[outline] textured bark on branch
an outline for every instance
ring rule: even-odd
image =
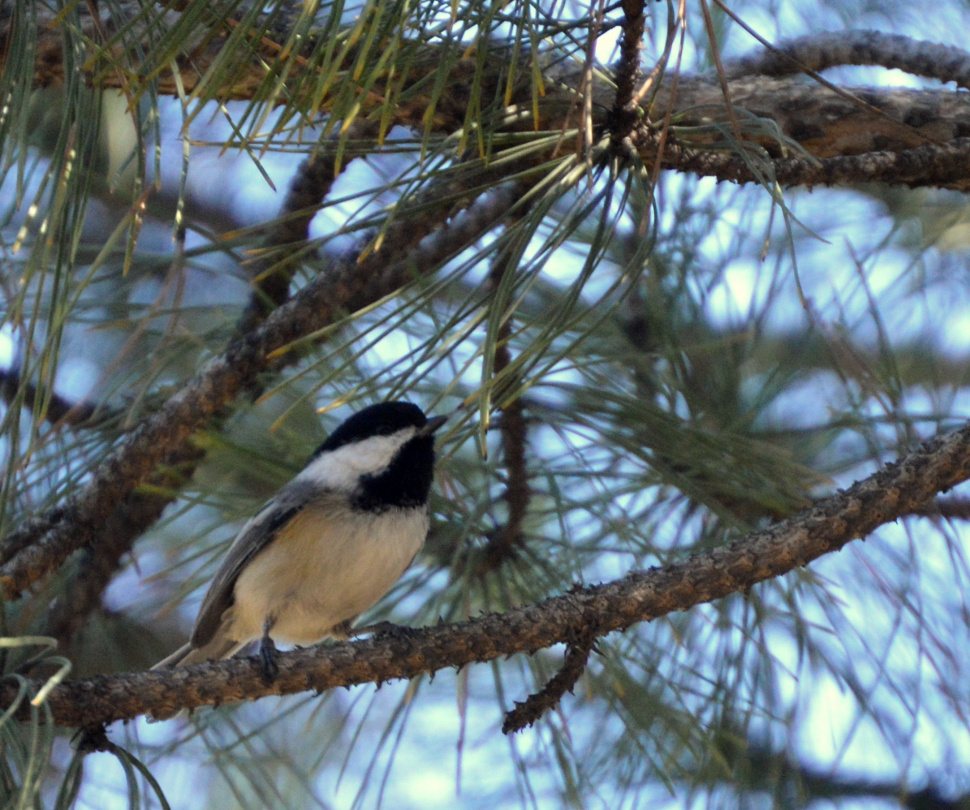
[[[964,51],[868,32],[849,32],[822,35],[781,46],[781,55],[754,56],[727,66],[729,95],[733,107],[777,124],[781,132],[816,158],[858,155],[869,152],[896,152],[970,136],[970,96],[935,90],[844,88],[839,92],[814,82],[750,73],[790,74],[793,58],[819,70],[837,64],[882,64],[961,83],[970,72]],[[218,73],[223,81],[205,92],[220,100],[257,100],[296,106],[313,118],[328,114],[336,91],[321,98],[311,98],[316,88],[303,74],[329,69],[284,46],[289,32],[278,24],[241,46],[231,39],[235,22],[212,11],[186,37],[174,59],[163,65],[140,65],[137,48],[157,40],[159,32],[179,25],[179,11],[142,11],[142,5],[121,3],[115,19],[102,10],[101,33],[83,3],[78,6],[80,31],[71,30],[64,21],[54,24],[39,9],[33,82],[36,87],[56,86],[65,80],[64,48],[69,44],[85,46],[87,58],[79,68],[88,81],[102,88],[118,88],[139,96],[150,78],[160,94],[176,95],[179,82],[189,95],[211,79],[210,71],[226,56],[227,42],[232,41],[233,71]],[[495,42],[483,59],[474,50],[452,58],[456,44],[411,43],[413,56],[406,76],[384,77],[384,83],[356,90],[359,118],[380,111],[381,122],[452,134],[465,124],[472,82],[480,81],[485,99],[499,95],[508,81],[510,50]],[[558,130],[577,127],[585,64],[571,59],[548,65],[544,53],[521,58],[537,58],[544,78],[544,93],[536,97],[529,63],[522,62],[508,97],[513,107],[529,113],[503,129]],[[725,120],[725,99],[716,77],[681,74],[678,78],[674,99],[670,70],[651,99],[644,100],[643,120],[662,121],[669,112],[676,126],[694,127]],[[609,127],[617,99],[614,83],[594,71],[592,93],[594,126]],[[908,177],[888,181],[963,188],[968,180],[967,168],[959,164],[948,176]],[[744,182],[753,179],[742,172],[719,174],[706,161],[667,160],[667,166]],[[784,184],[846,182],[844,174],[816,173],[808,177],[790,170],[780,181]],[[0,55],[6,54],[18,20],[0,16]],[[111,34],[110,59],[98,58],[96,44]],[[351,49],[337,69],[347,79],[355,55]],[[433,80],[441,65],[454,63],[446,83]],[[777,156],[780,152],[769,136],[757,139]],[[650,166],[650,142],[637,147]],[[861,165],[850,181],[866,181]],[[706,147],[702,140],[684,144],[692,148]],[[280,76],[293,77],[281,85],[271,80]],[[432,100],[431,87],[445,88]]]
[[[410,677],[520,653],[529,653],[588,634],[598,636],[746,590],[761,582],[785,574],[930,503],[935,496],[970,478],[970,425],[953,433],[940,436],[846,490],[822,500],[796,516],[728,545],[661,568],[632,572],[624,578],[602,585],[581,587],[539,603],[459,624],[424,628],[400,637],[380,638],[295,651],[279,656],[279,679],[267,686],[257,660],[244,658],[168,670],[97,677],[60,684],[50,694],[49,705],[57,725],[90,726],[150,713],[165,717],[182,708],[215,705],[274,694],[287,694]],[[10,706],[18,695],[15,684],[0,688],[0,706]]]

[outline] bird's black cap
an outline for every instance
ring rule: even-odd
[[[435,456],[434,449],[434,432],[446,421],[445,417],[428,418],[418,406],[404,400],[370,405],[352,415],[338,427],[314,453],[314,458],[325,452],[332,452],[344,446],[376,436],[388,436],[406,428],[416,428],[415,434],[401,446],[383,470],[360,477],[357,489],[351,498],[353,507],[361,511],[380,512],[390,508],[426,507],[432,481]]]
[[[352,415],[336,428],[314,453],[313,458],[321,453],[335,450],[347,444],[374,436],[389,435],[407,427],[423,428],[428,424],[428,420],[422,409],[410,402],[400,401],[394,401],[368,406]]]

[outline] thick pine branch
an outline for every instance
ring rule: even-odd
[[[810,160],[783,163],[775,174],[782,186],[877,181],[964,188],[970,177],[959,143],[939,156],[952,161],[943,171],[936,162],[907,162],[907,167],[886,170],[882,163],[853,159],[870,151],[891,153],[923,147],[939,148],[970,133],[970,100],[965,93],[908,89],[836,88],[751,73],[791,73],[793,59],[819,69],[847,63],[884,65],[964,83],[970,57],[964,51],[871,32],[850,31],[807,37],[781,46],[783,55],[755,56],[726,66],[729,96],[736,109],[777,124],[781,133],[816,158],[843,158],[851,162],[812,170]],[[315,116],[326,116],[351,79],[353,50],[338,68],[330,93],[319,98],[315,81],[284,82],[282,92],[273,77],[294,74],[292,60],[300,57],[283,47],[288,31],[275,28],[243,40],[230,37],[239,21],[208,13],[172,59],[140,76],[140,50],[150,52],[157,31],[176,24],[179,11],[144,10],[140,4],[117,3],[115,19],[102,10],[101,33],[83,3],[78,7],[82,37],[75,31],[70,41],[87,49],[81,73],[100,88],[118,88],[137,98],[150,78],[159,94],[175,95],[180,84],[187,93],[204,86],[204,99],[260,101],[313,110]],[[471,48],[455,60],[452,44],[410,42],[419,57],[409,60],[406,70],[380,77],[368,89],[354,88],[356,117],[376,116],[385,128],[392,124],[450,134],[465,127],[469,97],[493,98],[505,95],[511,50],[491,41],[483,58]],[[669,113],[677,126],[700,127],[727,120],[722,88],[712,76],[679,75],[673,99],[673,76],[667,75],[639,110],[631,106],[627,77],[635,75],[630,55],[620,63],[621,95],[613,83],[596,74],[592,88],[593,128],[610,129],[619,103],[623,110],[622,132],[635,120],[664,121]],[[502,128],[524,131],[573,129],[583,97],[584,65],[570,60],[547,62],[553,51],[522,56],[523,60],[538,58],[543,76],[542,94],[527,77],[514,84],[507,96],[513,109],[525,114]],[[63,84],[66,22],[54,22],[39,8],[35,57],[29,80],[38,88]],[[718,142],[719,159],[683,159],[682,148],[701,146],[695,129],[688,144],[669,137],[673,151],[663,160],[666,167],[741,182],[753,182],[754,176]],[[0,55],[6,54],[16,21],[12,16],[0,18]],[[763,134],[746,134],[779,158],[781,149],[766,127]],[[645,165],[652,165],[654,142],[643,137],[637,147]],[[103,37],[121,28],[126,34],[105,47]],[[521,64],[515,72],[520,78],[533,76],[530,64]],[[322,67],[301,62],[301,77]],[[436,73],[444,67],[450,72],[443,82]],[[705,149],[722,139],[710,134]],[[225,70],[226,57],[231,57],[232,71]],[[938,55],[933,71],[926,64]]]
[[[97,677],[60,684],[49,695],[49,705],[57,725],[92,726],[149,713],[165,717],[180,709],[222,704],[274,694],[285,694],[406,678],[521,653],[533,653],[557,643],[569,643],[587,633],[599,636],[749,589],[763,581],[783,575],[874,531],[879,526],[920,510],[941,493],[970,478],[970,425],[932,440],[851,487],[822,500],[796,516],[728,545],[664,567],[632,572],[622,579],[601,585],[581,587],[539,603],[460,624],[422,628],[405,635],[299,650],[279,656],[280,676],[271,686],[264,683],[258,661],[243,658],[170,670]],[[17,686],[5,685],[0,693],[0,706],[9,706],[17,697]]]

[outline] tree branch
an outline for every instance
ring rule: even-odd
[[[509,345],[512,335],[512,313],[502,315],[497,328],[492,374],[495,385],[490,397],[501,404],[501,419],[499,425],[506,479],[503,497],[509,510],[504,525],[495,527],[490,533],[477,570],[479,576],[498,568],[518,552],[523,540],[522,526],[527,513],[531,494],[527,470],[526,451],[527,432],[521,395],[509,401],[507,393],[521,385],[521,375],[509,370],[513,359]],[[519,252],[510,246],[507,251],[497,256],[489,270],[488,283],[491,294],[491,307],[505,306],[509,296],[500,299],[499,294],[505,282],[511,282],[518,263]],[[520,212],[516,219],[522,220],[525,212]]]
[[[790,807],[809,807],[821,802],[833,804],[854,798],[891,800],[900,807],[915,810],[966,810],[970,805],[970,793],[948,799],[945,790],[929,782],[916,792],[902,780],[882,782],[842,775],[829,770],[804,764],[783,751],[772,750],[768,745],[746,742],[738,733],[720,735],[719,742],[723,758],[707,763],[694,777],[693,787],[699,783],[749,791],[763,791],[773,794],[778,805]]]
[[[970,424],[954,432],[934,439],[854,485],[818,502],[800,514],[731,544],[660,568],[632,572],[622,579],[607,584],[584,587],[533,605],[459,624],[421,628],[404,637],[385,637],[295,651],[279,656],[280,677],[270,685],[265,684],[257,660],[236,659],[162,671],[103,676],[60,684],[47,698],[56,724],[68,726],[90,726],[149,713],[165,717],[183,708],[222,704],[273,694],[284,694],[405,678],[521,653],[532,653],[556,643],[568,642],[587,632],[599,636],[734,593],[746,591],[761,582],[790,572],[928,503],[935,496],[970,478]],[[0,690],[0,706],[10,706],[17,699],[17,686],[5,683]]]
[[[590,654],[595,644],[595,636],[588,633],[583,637],[568,645],[562,666],[555,676],[538,692],[531,695],[523,702],[516,701],[515,707],[506,713],[501,731],[508,736],[536,723],[543,714],[558,705],[566,691],[572,693],[576,683],[584,671]]]
[[[855,156],[825,158],[820,160],[809,158],[790,158],[764,161],[763,169],[784,187],[800,185],[814,186],[821,185],[831,186],[867,182],[916,187],[933,186],[958,189],[970,187],[970,138],[959,138],[945,144],[930,144],[898,152],[878,151]],[[683,149],[677,153],[670,147],[663,161],[663,166],[734,182],[760,182],[759,177],[752,171],[750,161],[731,155]]]
[[[728,86],[734,108],[775,123],[783,133],[818,158],[896,151],[932,144],[937,146],[970,133],[970,97],[947,91],[901,89],[843,88],[837,93],[828,87],[749,73],[789,73],[792,57],[818,68],[861,60],[964,83],[967,78],[967,54],[956,49],[870,32],[819,35],[781,45],[783,56],[756,55],[731,65]],[[122,29],[126,36],[115,39],[110,64],[129,64],[128,71],[104,69],[98,57],[96,25],[83,5],[78,8],[80,33],[53,10],[38,8],[34,68],[22,78],[39,88],[64,83],[66,35],[81,52],[78,69],[83,77],[100,88],[121,87],[138,96],[141,68],[150,76],[158,93],[176,96],[180,86],[189,94],[205,80],[206,97],[284,103],[327,116],[349,78],[355,54],[348,52],[346,64],[323,66],[319,52],[310,57],[282,47],[289,32],[271,27],[244,41],[229,36],[232,18],[219,16],[215,5],[170,64],[180,71],[177,82],[166,66],[137,65],[144,51],[150,52],[157,30],[169,30],[181,17],[176,7],[145,8],[135,3],[118,2],[103,23],[108,34]],[[402,125],[423,132],[453,133],[465,125],[469,88],[478,83],[481,98],[502,98],[507,81],[510,49],[489,40],[484,56],[470,49],[458,60],[450,56],[452,43],[420,43],[420,58],[411,59],[407,73],[377,77],[368,91],[352,90],[357,118],[380,117],[383,126]],[[583,100],[584,66],[565,59],[550,64],[542,51],[524,53],[517,77],[533,76],[533,60],[538,60],[545,92],[538,96],[527,77],[508,88],[508,103],[518,110],[535,111],[506,126],[512,131],[570,130],[575,105]],[[722,90],[710,75],[678,75],[664,75],[647,109],[629,110],[631,115],[662,121],[672,114],[678,127],[707,127],[716,111],[726,112]],[[589,92],[594,126],[606,127],[615,105],[625,101],[608,78],[595,71]],[[881,176],[865,177],[865,169],[879,166],[860,162],[852,172],[809,174],[806,167],[787,171],[787,185],[885,179]],[[939,172],[925,178],[916,173],[892,182],[960,188],[965,172],[952,181]],[[302,77],[332,70],[331,92],[318,99],[316,83]],[[710,165],[700,173],[751,183],[751,172],[716,170]],[[14,18],[0,18],[0,55],[8,50]],[[698,172],[704,165],[674,161],[667,168]],[[434,78],[443,65],[450,65],[449,76]],[[235,67],[230,71],[215,69],[230,59]],[[936,69],[926,63],[931,58],[943,58]],[[761,145],[777,147],[772,138],[764,137]],[[281,76],[293,79],[276,91]],[[301,71],[294,71],[293,59],[300,60]],[[313,37],[301,39],[312,50]],[[648,149],[640,157],[650,166]],[[628,0],[633,12],[640,3]],[[438,95],[426,88],[443,88]]]
[[[151,492],[133,491],[115,508],[90,542],[84,546],[76,569],[65,586],[63,594],[52,603],[44,620],[43,634],[55,638],[63,650],[86,621],[88,616],[101,605],[104,592],[120,567],[125,555],[131,551],[135,541],[157,521],[183,484],[190,479],[205,452],[190,444],[186,444],[165,458],[161,469],[150,477]]]
[[[640,74],[640,54],[643,48],[643,35],[645,26],[644,5],[646,0],[623,0],[622,5],[624,16],[619,45],[619,58],[616,68],[616,93],[611,113],[612,121],[611,136],[617,145],[630,136],[642,111],[635,97],[637,80]]]
[[[477,200],[471,208],[431,235],[444,217],[453,212],[431,207],[389,226],[384,248],[359,259],[359,254],[348,257],[302,289],[290,302],[276,310],[259,328],[233,342],[222,357],[213,359],[154,415],[144,420],[102,463],[85,489],[51,514],[30,520],[3,540],[0,573],[0,589],[5,599],[12,599],[95,537],[98,527],[110,518],[116,505],[169,454],[186,443],[192,434],[241,392],[254,388],[261,373],[279,368],[295,358],[291,345],[324,327],[340,314],[359,310],[396,291],[426,270],[436,267],[504,218],[519,196],[519,185],[507,184]],[[454,202],[457,181],[432,190],[440,201]],[[474,173],[464,181],[478,183],[488,179]]]
[[[54,426],[67,425],[73,427],[92,427],[119,416],[115,412],[94,402],[86,401],[73,402],[54,391],[23,379],[22,370],[18,365],[8,369],[0,369],[0,395],[9,406],[17,405],[22,396],[22,408],[33,409],[43,402],[43,418]]]
[[[822,32],[783,41],[767,50],[748,55],[733,62],[727,68],[731,75],[750,75],[785,76],[807,71],[819,72],[835,66],[879,66],[946,82],[952,81],[963,88],[970,88],[970,52],[955,47],[871,30],[847,30],[835,32]]]

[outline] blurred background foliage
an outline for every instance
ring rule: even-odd
[[[967,419],[967,199],[954,192],[871,187],[785,191],[732,186],[637,166],[585,165],[567,154],[515,219],[390,299],[332,325],[254,401],[238,401],[227,419],[194,439],[205,455],[158,523],[139,540],[81,633],[52,662],[78,675],[145,668],[182,641],[220,556],[244,520],[297,470],[330,428],[365,403],[404,396],[437,413],[468,403],[441,441],[431,536],[417,563],[368,617],[418,626],[499,611],[731,542],[870,472],[924,439]],[[7,806],[159,807],[162,792],[173,807],[685,807],[916,806],[914,797],[941,802],[970,794],[968,575],[962,515],[909,518],[814,564],[739,595],[600,639],[575,692],[534,727],[508,739],[500,734],[502,713],[546,682],[561,665],[562,649],[400,683],[202,711],[189,720],[112,727],[113,752],[78,758],[65,735],[44,725],[1,720],[0,790]],[[137,55],[149,76],[137,98],[89,89],[78,77],[82,48],[65,48],[65,84],[32,90],[31,24],[12,40],[0,85],[0,346],[4,375],[0,520],[4,533],[75,492],[127,430],[223,350],[247,301],[261,242],[299,161],[357,113],[355,93],[444,43],[439,78],[475,43],[504,41],[519,51],[613,63],[619,8],[570,1],[225,4],[257,38],[291,30],[313,40],[317,71],[291,72],[317,105],[278,105],[283,78],[268,78],[262,101],[213,102],[214,90],[233,73],[232,58],[214,68],[208,84],[173,99],[158,92],[157,79],[180,45],[223,4],[190,4],[175,27],[160,27]],[[499,135],[488,125],[502,95],[472,79],[466,130],[452,133],[388,127],[381,142],[345,141],[347,167],[312,224],[312,244],[293,279],[296,290],[390,215],[408,216],[409,196],[454,169],[462,155],[541,147],[560,134]],[[965,2],[939,4],[929,11],[892,2],[749,2],[731,8],[769,40],[853,25],[947,42],[970,23]],[[525,407],[529,500],[514,556],[490,565],[488,545],[509,519],[498,412],[519,399]],[[36,648],[48,608],[72,573],[71,563],[34,594],[4,608],[5,634],[16,649]],[[683,70],[707,70],[714,62],[698,5],[686,6]],[[650,3],[644,64],[653,66],[677,9]],[[724,57],[751,50],[753,42],[714,8],[715,29]],[[93,405],[98,418],[76,426],[48,418],[54,400]],[[891,83],[902,79],[885,71],[839,70],[840,83]],[[29,23],[39,1],[13,0],[8,12]],[[78,4],[63,5],[65,31],[78,24]],[[399,99],[390,96],[369,115],[378,122]],[[513,364],[493,376],[501,343]],[[9,679],[24,655],[4,655]]]

